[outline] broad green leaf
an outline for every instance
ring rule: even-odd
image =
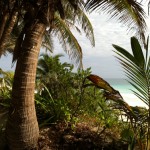
[[[131,48],[132,46],[133,55],[132,55],[124,49],[118,46],[114,45],[112,46],[116,49],[115,53],[119,56],[116,57],[119,61],[123,68],[126,75],[129,80],[128,81],[135,89],[136,90],[131,90],[136,96],[148,106],[149,106],[149,104],[150,98],[149,100],[150,95],[149,91],[150,87],[150,58],[148,58],[148,45],[147,45],[146,49],[147,49],[145,52],[145,58],[141,47],[138,41],[135,37],[132,37],[131,40]],[[147,44],[148,44],[148,39],[147,40]]]
[[[133,62],[135,62],[135,58],[126,50],[119,46],[113,44],[112,46],[119,52],[124,56]]]
[[[132,50],[135,60],[135,61],[138,66],[143,68],[144,67],[145,61],[142,49],[138,41],[135,37],[132,37],[131,40],[131,44]]]

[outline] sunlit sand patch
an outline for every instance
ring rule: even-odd
[[[137,97],[133,94],[129,93],[131,94],[127,93],[121,93],[122,96],[127,103],[132,106],[139,106],[148,108],[148,106]]]

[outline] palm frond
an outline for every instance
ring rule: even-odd
[[[94,11],[95,10],[101,10],[105,12],[113,18],[117,19],[120,22],[128,27],[128,30],[133,30],[139,38],[143,40],[145,44],[145,39],[144,34],[146,30],[146,23],[145,21],[146,15],[141,5],[141,4],[134,0],[98,0],[88,0],[85,5],[86,9]]]
[[[148,60],[146,73],[147,73],[150,78],[150,57]]]
[[[54,35],[55,33],[57,37],[58,35],[59,40],[67,54],[69,54],[70,58],[75,60],[77,64],[79,64],[80,67],[82,67],[82,50],[77,40],[70,30],[68,26],[66,25],[65,21],[63,21],[56,13],[55,18],[55,29],[53,31]]]
[[[96,46],[95,45],[94,33],[92,25],[90,21],[84,12],[79,8],[77,12],[77,16],[78,20],[81,25],[81,26],[85,33],[87,38],[90,40],[92,46]]]
[[[139,67],[144,68],[145,60],[141,47],[138,41],[135,37],[132,37],[131,40],[131,45],[134,57],[136,61],[136,63]]]
[[[92,74],[91,73],[88,77],[87,75],[87,79],[89,79],[92,83],[96,84],[94,85],[100,88],[110,92],[111,93],[116,93],[116,91],[117,90],[113,89],[113,86],[112,88],[108,82],[107,82],[102,78],[96,75]]]
[[[116,49],[115,53],[118,55],[117,58],[125,71],[125,73],[129,80],[128,81],[134,88],[136,90],[132,90],[135,95],[142,101],[147,105],[149,106],[150,98],[149,100],[150,94],[150,70],[149,72],[150,64],[150,58],[148,59],[148,50],[144,51],[146,52],[146,55],[144,55],[144,54],[138,40],[134,37],[131,37],[131,46],[133,54],[131,54],[126,50],[118,46],[114,45],[112,46]],[[146,61],[148,60],[148,62]],[[147,43],[148,45],[148,42]],[[148,49],[148,46],[147,47]]]
[[[149,103],[146,98],[141,95],[135,91],[131,91],[141,100],[148,106],[149,106]]]
[[[42,43],[42,47],[47,51],[53,52],[54,47],[53,44],[53,40],[51,36],[52,35],[47,32],[45,32]]]
[[[81,25],[81,28],[84,32],[86,36],[90,41],[92,46],[95,46],[95,42],[93,28],[89,19],[86,14],[83,6],[84,4],[83,0],[82,0],[78,2],[78,6],[75,10],[73,7],[71,3],[65,3],[63,4],[65,9],[64,9],[66,17],[66,20],[70,22],[72,22],[73,26],[75,26],[77,24]]]
[[[58,54],[54,56],[51,56],[46,53],[42,53],[40,56],[39,60],[38,61],[37,74],[40,74],[41,73],[46,75],[51,69],[55,63],[59,63],[60,57],[64,56],[62,54]]]

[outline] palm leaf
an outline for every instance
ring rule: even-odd
[[[91,75],[87,76],[87,80],[88,79],[93,83],[94,83],[95,86],[101,89],[104,89],[105,90],[104,95],[106,99],[107,100],[111,100],[117,103],[117,106],[119,106],[119,108],[124,110],[130,117],[132,117],[136,118],[136,117],[132,109],[123,99],[119,92],[112,88],[105,80],[100,77],[96,75],[90,74]],[[86,84],[87,86],[91,86],[91,84]]]
[[[141,98],[141,102],[142,100],[148,107],[149,105],[149,103],[146,98],[141,95],[138,93],[134,91],[132,91],[140,100]]]
[[[56,13],[55,18],[55,30],[54,28],[53,33],[57,35],[59,39],[59,40],[67,54],[69,54],[69,55],[71,59],[75,59],[76,63],[79,64],[79,67],[82,67],[82,50],[77,40],[70,30],[68,26],[66,25],[65,21],[63,21]]]
[[[112,45],[117,51],[114,52],[116,53],[125,59],[126,57],[126,59],[132,61],[130,62],[135,62],[135,59],[128,51],[121,47],[117,45],[112,44],[114,45]]]
[[[95,42],[93,28],[91,23],[85,12],[83,5],[84,5],[84,1],[82,0],[80,2],[79,0],[78,7],[74,10],[72,3],[64,3],[64,9],[66,16],[66,23],[68,22],[72,22],[72,24],[74,27],[77,23],[78,24],[82,27],[81,28],[84,32],[86,36],[90,41],[92,46],[95,46]],[[77,31],[79,31],[78,28],[77,29],[76,27]]]
[[[128,81],[134,88],[136,90],[132,90],[135,95],[142,101],[147,105],[149,106],[149,100],[150,102],[149,96],[150,98],[150,90],[149,92],[150,85],[150,70],[149,72],[150,64],[150,58],[148,59],[148,49],[147,51],[148,46],[146,48],[146,53],[145,58],[142,49],[138,41],[135,37],[131,37],[131,44],[133,55],[128,52],[122,48],[118,47],[120,46],[113,45],[113,47],[117,50],[114,52],[118,55],[117,58],[125,71],[125,73],[129,80]],[[147,61],[147,59],[148,60],[148,64]],[[148,44],[148,42],[146,43]]]
[[[138,41],[135,37],[132,37],[131,40],[131,45],[133,54],[136,61],[136,63],[138,66],[143,68],[145,63],[145,59],[143,54],[142,49]]]
[[[46,51],[54,52],[53,51],[54,47],[53,44],[53,40],[51,36],[52,35],[47,32],[45,32],[42,43],[42,47],[46,49]]]
[[[87,38],[90,40],[92,46],[95,46],[95,42],[93,28],[91,23],[90,22],[90,21],[84,12],[80,9],[78,9],[77,14],[77,18],[79,18],[75,21],[80,21],[78,22],[82,25],[81,26],[85,33]]]
[[[142,39],[144,42],[145,44],[145,39],[144,34],[146,30],[146,26],[145,17],[146,16],[144,11],[142,7],[141,8],[141,4],[134,0],[120,0],[122,1],[116,0],[88,0],[85,5],[86,9],[93,11],[96,10],[101,10],[107,13],[107,14],[111,16],[111,18],[115,18],[124,25],[127,25],[129,30],[134,30],[135,33],[136,31],[136,35],[138,35],[140,39]]]
[[[150,57],[148,60],[146,73],[147,73],[150,78]]]
[[[149,35],[147,38],[146,46],[145,44],[146,56],[146,62],[147,64],[148,55],[148,51],[149,39]]]

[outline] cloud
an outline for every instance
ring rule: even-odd
[[[1,68],[6,71],[10,70],[14,70],[14,67],[10,67],[12,66],[12,55],[8,54],[9,55],[3,56],[0,58],[0,68]]]
[[[100,14],[95,12],[88,15],[91,22],[93,26],[94,30],[96,44],[94,48],[91,46],[89,41],[85,36],[85,34],[82,34],[74,33],[78,40],[82,48],[83,52],[83,62],[84,68],[92,67],[92,72],[106,78],[117,78],[124,77],[122,69],[117,61],[114,57],[114,54],[112,44],[115,44],[120,46],[130,51],[131,51],[130,44],[130,37],[133,36],[131,33],[128,33],[127,28],[120,23],[119,23],[115,20],[109,20],[109,17],[103,14]],[[59,43],[58,40],[54,40],[55,45],[54,43],[55,48],[54,55],[60,53],[64,54],[66,56],[65,57],[61,59],[70,63],[73,61],[70,61],[68,56],[65,53]],[[6,70],[10,70],[11,62],[11,58],[10,56],[6,58],[2,57],[0,60],[0,67],[1,67]],[[150,29],[150,19],[147,19],[148,31],[149,33]]]
[[[108,78],[122,78],[126,77],[124,76],[122,68],[121,68],[119,63],[115,58],[115,57],[108,56],[106,57],[102,57],[96,56],[90,59],[89,58],[85,58],[83,59],[84,63],[84,68],[88,68],[91,67],[93,75],[94,74],[96,74],[102,77],[103,78],[107,79]]]
[[[115,53],[113,52],[114,48],[113,49],[112,44],[115,44],[125,48],[126,49],[130,51],[131,51],[130,44],[130,40],[131,34],[127,32],[127,27],[124,27],[122,24],[118,23],[114,20],[109,20],[107,15],[97,13],[93,13],[89,15],[89,19],[90,19],[94,29],[95,39],[95,47],[91,46],[89,41],[85,36],[84,34],[79,34],[75,32],[74,33],[78,40],[82,48],[83,52],[83,62],[84,68],[88,68],[91,67],[93,73],[94,73],[103,77],[104,78],[117,78],[124,77],[124,74],[120,65],[114,57]],[[55,40],[55,49],[54,54],[61,53],[62,53],[66,56],[60,60],[65,61],[66,61],[70,63],[73,63],[65,53],[62,49],[62,47],[58,44],[58,40]]]

